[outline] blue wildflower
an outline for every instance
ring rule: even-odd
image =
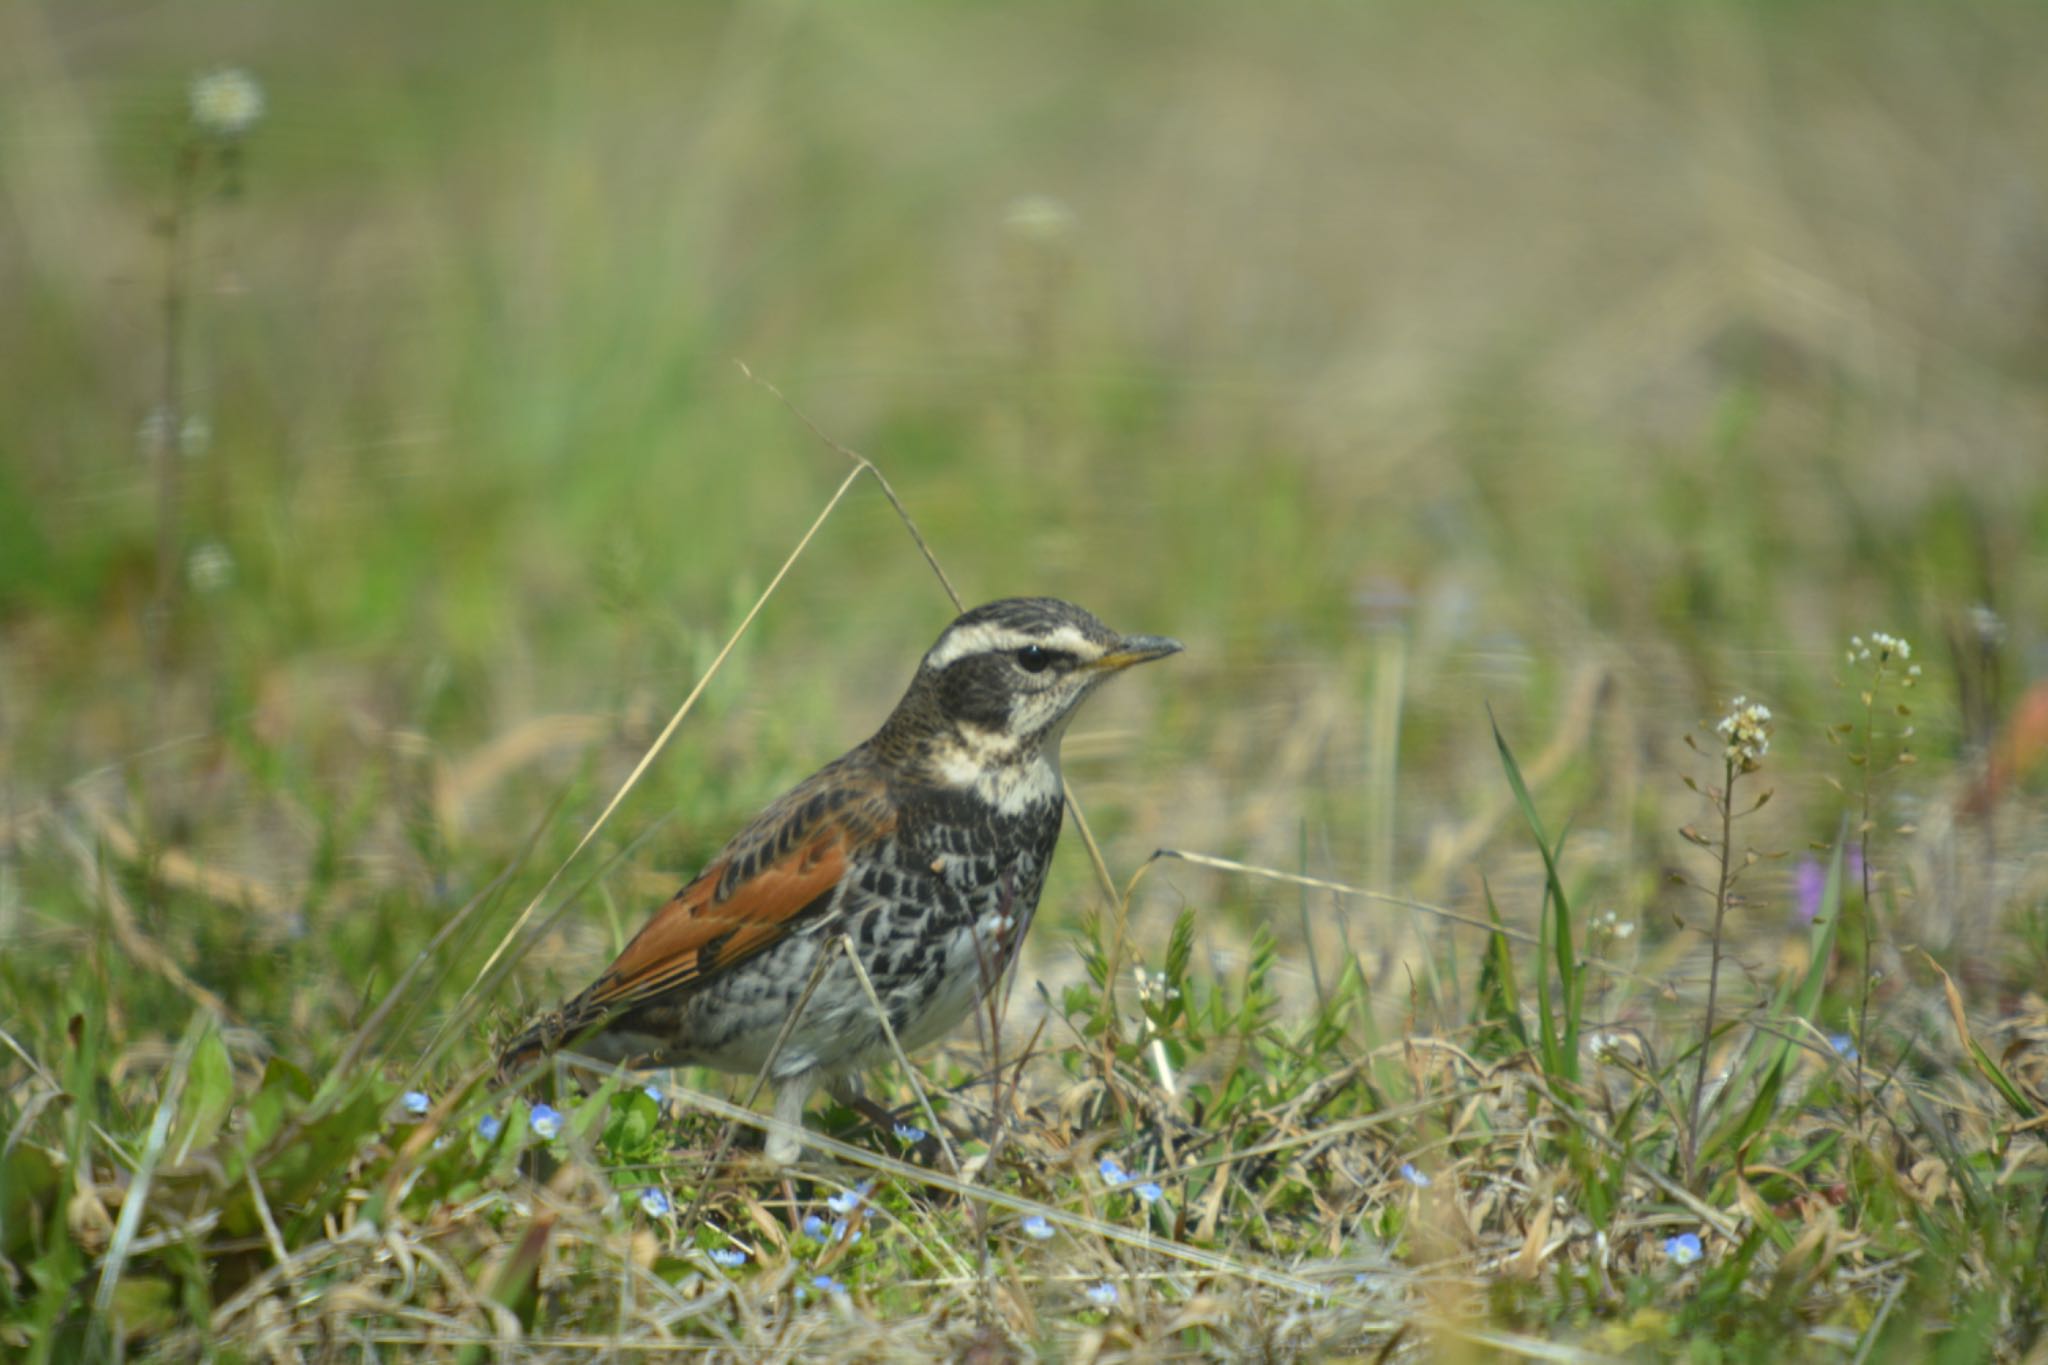
[[[858,1229],[852,1230],[849,1238],[850,1223],[842,1219],[834,1222],[830,1230],[830,1240],[835,1243],[844,1241],[849,1246],[859,1241],[862,1235]]]
[[[722,1247],[709,1249],[705,1254],[715,1264],[724,1268],[736,1268],[748,1262],[749,1254],[745,1250],[735,1247]]]
[[[1673,1263],[1682,1266],[1689,1265],[1701,1259],[1703,1252],[1701,1240],[1696,1233],[1686,1232],[1666,1239],[1663,1245],[1664,1252]]]
[[[426,1092],[418,1090],[408,1090],[401,1098],[401,1104],[408,1114],[415,1117],[424,1117],[431,1108],[431,1099]]]
[[[1054,1236],[1054,1229],[1042,1215],[1032,1214],[1023,1219],[1020,1228],[1024,1234],[1036,1240],[1048,1240]]]
[[[482,1138],[487,1141],[492,1141],[497,1138],[502,1130],[502,1121],[495,1115],[487,1113],[479,1117],[477,1124],[477,1131]]]
[[[529,1123],[533,1131],[544,1139],[553,1139],[562,1131],[563,1115],[557,1110],[545,1103],[534,1104],[530,1112]]]
[[[644,1088],[642,1093],[655,1103],[658,1109],[662,1108],[665,1103],[665,1095],[659,1086],[650,1084]]]
[[[801,1228],[804,1235],[812,1240],[824,1241],[827,1233],[827,1227],[823,1219],[816,1214],[806,1215],[802,1222]]]
[[[1411,1163],[1405,1162],[1399,1167],[1399,1174],[1406,1181],[1417,1188],[1427,1188],[1433,1183],[1431,1177]]]
[[[829,1275],[821,1274],[811,1280],[811,1285],[822,1292],[831,1293],[845,1293],[846,1286]]]
[[[1835,1033],[1828,1036],[1827,1041],[1831,1049],[1845,1060],[1854,1061],[1858,1059],[1859,1055],[1853,1038],[1848,1033]]]
[[[641,1209],[651,1217],[663,1217],[671,1212],[671,1203],[665,1192],[657,1187],[649,1186],[642,1191],[639,1202]]]
[[[899,1140],[913,1145],[924,1141],[928,1135],[925,1130],[912,1124],[906,1123],[896,1123],[894,1127],[894,1134]]]
[[[1164,1190],[1155,1182],[1147,1181],[1135,1186],[1133,1192],[1143,1201],[1148,1204],[1156,1201],[1162,1197]]]
[[[1129,1181],[1130,1176],[1113,1156],[1103,1156],[1098,1163],[1098,1170],[1104,1182],[1113,1187],[1121,1186]]]
[[[841,1194],[830,1197],[825,1201],[832,1212],[841,1216],[850,1214],[861,1205],[873,1187],[873,1181],[863,1181],[860,1185]]]
[[[1107,1307],[1115,1304],[1119,1298],[1116,1286],[1112,1282],[1104,1281],[1088,1288],[1085,1292],[1087,1298],[1097,1306]]]

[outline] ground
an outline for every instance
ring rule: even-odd
[[[574,1359],[674,1342],[728,1357],[2042,1359],[2048,1286],[2048,798],[2048,460],[2048,112],[2037,70],[2048,18],[2030,5],[1201,5],[247,5],[25,3],[0,21],[0,1026],[0,1343],[27,1359]],[[953,609],[936,565],[967,600],[1050,592],[1189,649],[1097,698],[1068,739],[1066,774],[1095,846],[1070,829],[1004,1009],[867,1086],[889,1129],[819,1101],[812,1150],[788,1178],[758,1166],[747,1083],[711,1076],[552,1075],[534,1092],[497,1086],[491,1044],[580,984],[753,810],[876,725]]]

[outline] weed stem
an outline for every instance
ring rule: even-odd
[[[1710,938],[1710,970],[1702,1039],[1698,1055],[1695,1084],[1692,1094],[1688,1144],[1689,1183],[1698,1188],[1699,1129],[1709,1058],[1713,1042],[1725,916],[1728,903],[1731,872],[1733,808],[1733,784],[1738,772],[1737,759],[1732,754],[1724,760],[1724,783],[1719,796],[1721,827],[1718,851],[1719,865],[1713,925]]]

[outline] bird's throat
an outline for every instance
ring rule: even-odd
[[[1016,815],[1061,798],[1061,777],[1058,759],[1058,736],[1050,736],[1051,742],[962,726],[935,743],[927,755],[930,774],[941,786],[973,792],[1003,815]]]

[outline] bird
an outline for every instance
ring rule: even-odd
[[[958,615],[923,656],[902,698],[874,734],[767,806],[665,903],[587,989],[541,1017],[500,1052],[499,1075],[510,1080],[563,1046],[632,1070],[700,1066],[739,1075],[766,1075],[776,1094],[764,1157],[785,1167],[800,1155],[803,1111],[819,1085],[850,1102],[858,1096],[858,1075],[894,1051],[846,951],[857,955],[899,1045],[908,1051],[941,1039],[982,1000],[1012,961],[1037,907],[1063,821],[1060,743],[1079,706],[1109,678],[1133,665],[1179,653],[1184,646],[1169,637],[1117,633],[1083,608],[1046,596],[993,601]]]

